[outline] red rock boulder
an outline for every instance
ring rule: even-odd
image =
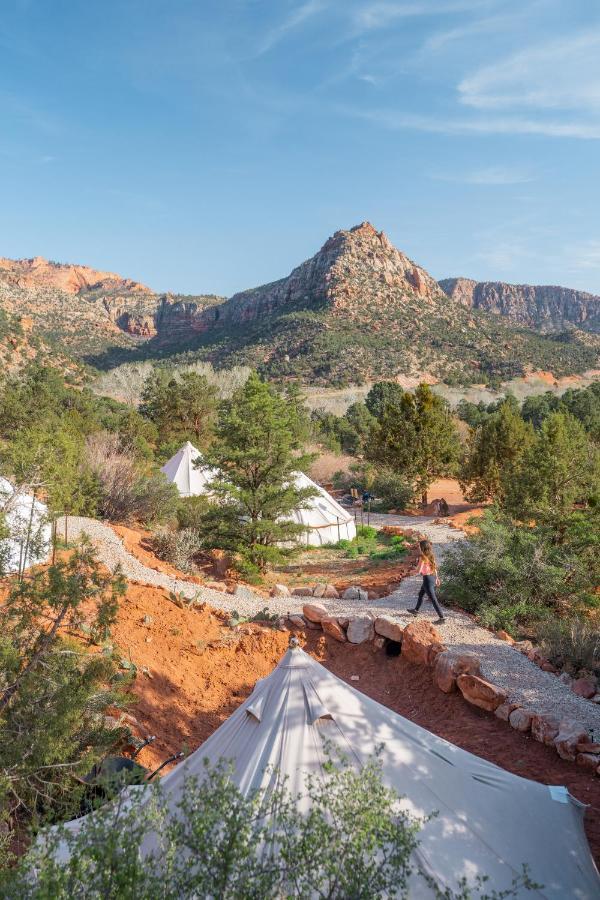
[[[346,642],[347,640],[346,634],[339,624],[335,617],[327,616],[322,618],[320,623],[323,629],[324,633],[340,642]]]
[[[555,739],[559,733],[560,727],[560,720],[554,716],[541,714],[537,714],[532,716],[531,725],[531,733],[536,740],[548,746],[553,746]]]
[[[478,657],[471,653],[462,653],[452,650],[447,650],[437,655],[434,667],[433,679],[438,688],[447,694],[456,690],[456,680],[459,675],[464,674],[480,675],[480,663]]]
[[[470,703],[489,712],[494,712],[500,705],[506,701],[506,694],[499,688],[495,685],[478,676],[469,674],[462,674],[457,677],[457,685],[465,700]]]
[[[415,622],[409,624],[404,630],[402,638],[402,648],[401,655],[406,658],[409,662],[422,665],[428,665],[430,648],[433,645],[441,645],[441,641],[439,632],[431,623],[425,622]]]
[[[586,699],[591,699],[596,693],[597,688],[595,680],[590,677],[583,677],[572,682],[571,689],[577,695]]]
[[[303,614],[305,618],[314,623],[320,623],[324,617],[328,617],[328,611],[324,605],[317,603],[308,603],[303,605]]]
[[[577,765],[592,772],[597,772],[598,768],[600,765],[600,755],[588,753],[578,753],[576,759]]]
[[[560,722],[559,732],[554,740],[554,744],[558,754],[561,758],[571,761],[575,761],[578,754],[578,746],[590,738],[585,728],[579,723],[569,720],[564,720]]]

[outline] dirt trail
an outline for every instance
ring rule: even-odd
[[[446,646],[477,653],[480,658],[483,676],[504,688],[511,700],[538,711],[578,721],[588,730],[600,735],[600,706],[575,695],[552,674],[543,671],[511,646],[477,624],[467,615],[458,611],[446,610],[446,625],[440,626]],[[98,549],[99,559],[113,571],[119,563],[127,578],[139,583],[152,585],[209,603],[214,608],[227,611],[238,610],[247,615],[255,613],[265,606],[265,598],[245,588],[237,595],[223,593],[159,572],[144,565],[126,550],[121,540],[109,526],[92,519],[73,517],[68,520],[71,537],[86,532]],[[413,620],[406,610],[415,603],[419,585],[419,578],[409,577],[403,580],[398,589],[386,597],[370,601],[330,600],[325,601],[330,614],[336,616],[371,615],[389,615],[405,623]],[[416,530],[431,540],[439,562],[455,543],[463,539],[462,532],[430,517],[373,515],[372,522],[380,527],[384,524],[395,524]],[[301,610],[306,598],[285,597],[268,599],[269,610],[283,614]],[[434,618],[424,604],[423,617]]]

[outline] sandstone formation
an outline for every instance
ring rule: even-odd
[[[321,625],[324,632],[339,642],[346,642],[347,640],[346,634],[335,617],[326,616],[321,619]]]
[[[303,604],[303,614],[305,618],[314,623],[320,623],[324,617],[328,617],[328,612],[325,606],[317,603],[311,604]]]
[[[381,616],[376,618],[374,624],[374,629],[377,634],[381,636],[397,642],[401,642],[404,631],[404,625],[398,621],[389,616]]]
[[[500,315],[523,325],[546,331],[556,331],[572,325],[591,332],[600,332],[600,297],[582,291],[556,286],[513,285],[501,282],[479,282],[466,278],[451,278],[440,281],[440,285],[449,297],[468,308],[480,309]]]

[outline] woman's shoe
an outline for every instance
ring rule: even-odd
[[[414,608],[410,608],[406,610],[408,611],[407,612],[413,615],[418,615],[418,610]]]
[[[447,620],[443,617],[441,617],[432,623],[435,625],[440,625],[445,623],[446,621]]]

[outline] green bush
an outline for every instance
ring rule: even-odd
[[[206,760],[203,778],[187,778],[174,804],[156,784],[98,810],[78,833],[59,829],[32,848],[17,868],[0,874],[0,900],[100,900],[141,900],[145,898],[221,898],[225,900],[279,900],[283,898],[350,900],[389,897],[405,900],[416,892],[451,900],[468,900],[474,896],[501,899],[522,894],[523,889],[543,887],[530,882],[525,865],[508,890],[487,892],[484,877],[443,889],[411,859],[419,845],[418,832],[428,819],[403,810],[397,793],[383,784],[379,762],[371,759],[357,772],[345,762],[329,760],[322,774],[307,777],[302,793],[293,796],[286,786],[242,795],[231,779],[231,769],[224,761],[211,768]],[[55,860],[60,844],[69,856],[67,863]]]
[[[441,568],[442,585],[444,597],[478,616],[483,623],[491,627],[515,630],[519,624],[543,619],[550,612],[560,617],[594,605],[594,588],[599,575],[598,546],[600,539],[597,510],[578,511],[560,522],[560,537],[551,525],[526,526],[515,524],[505,515],[491,509],[477,521],[479,532],[466,541],[456,542],[448,551]]]
[[[381,469],[374,477],[371,490],[377,501],[377,507],[383,510],[394,509],[404,509],[410,504],[414,497],[414,487],[405,477],[390,469]]]

